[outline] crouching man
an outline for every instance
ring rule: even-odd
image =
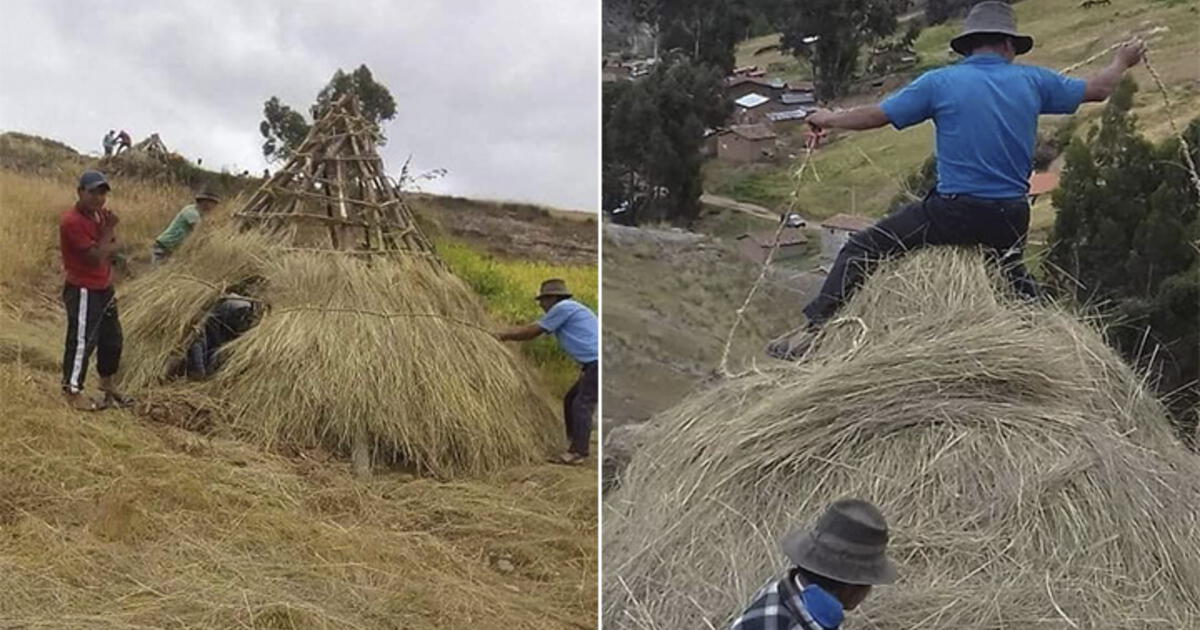
[[[781,548],[794,565],[781,578],[773,579],[756,594],[752,603],[732,625],[730,630],[835,630],[841,627],[845,611],[854,610],[865,600],[874,586],[893,583],[897,576],[896,568],[886,555],[889,533],[884,516],[872,503],[858,499],[844,499],[831,504],[812,529],[795,529],[781,540]]]

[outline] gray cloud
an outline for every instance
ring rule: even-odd
[[[253,3],[240,0],[149,2],[107,2],[6,0],[0,34],[0,128],[53,137],[88,152],[98,152],[101,137],[109,128],[126,128],[136,140],[157,131],[169,147],[210,166],[259,172],[264,168],[257,129],[264,100],[273,95],[303,112],[337,68],[350,70],[365,62],[397,99],[398,116],[384,127],[390,141],[381,150],[393,176],[411,153],[416,171],[445,167],[449,176],[424,186],[433,192],[526,201],[595,211],[598,197],[598,43],[599,3],[594,0],[507,0],[500,2],[431,0],[331,2],[280,0]]]

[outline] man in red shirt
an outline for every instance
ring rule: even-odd
[[[112,258],[117,248],[115,233],[119,218],[104,206],[110,187],[106,177],[98,171],[90,170],[82,173],[77,191],[78,201],[73,207],[62,214],[60,222],[60,245],[65,276],[63,298],[67,313],[67,330],[63,363],[63,391],[68,402],[77,409],[96,410],[111,406],[127,406],[130,401],[115,390],[112,380],[119,367],[123,340],[112,283]],[[83,395],[87,365],[94,350],[97,355],[97,368],[100,375],[100,388],[104,395],[103,401],[91,400]]]

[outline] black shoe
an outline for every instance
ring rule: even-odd
[[[792,331],[769,342],[766,347],[766,354],[772,358],[784,361],[796,361],[802,358],[814,344],[819,328],[810,325],[798,333],[796,331]]]

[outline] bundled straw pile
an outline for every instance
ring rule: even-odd
[[[826,335],[809,363],[776,366],[722,383],[657,417],[650,441],[634,458],[618,491],[609,497],[605,525],[605,622],[615,628],[660,629],[722,627],[748,603],[754,591],[787,565],[775,541],[793,525],[811,523],[828,502],[850,495],[879,503],[894,529],[892,553],[903,571],[898,585],[880,588],[848,621],[846,628],[1200,628],[1200,458],[1175,443],[1163,409],[1093,329],[1062,311],[1009,303],[976,255],[951,251],[927,251],[887,268],[870,281]]]
[[[203,315],[230,286],[254,276],[264,279],[256,296],[267,306],[259,324],[226,348],[229,358],[211,381],[197,386],[226,405],[234,426],[267,446],[281,442],[325,446],[346,453],[360,436],[372,444],[377,457],[400,460],[435,475],[474,474],[540,458],[549,451],[558,433],[557,422],[525,366],[487,331],[485,314],[475,297],[457,278],[427,261],[398,255],[368,260],[346,254],[284,251],[260,233],[218,229],[190,241],[168,264],[131,283],[121,296],[128,351],[125,384],[136,391],[160,382],[172,361],[181,357]]]

